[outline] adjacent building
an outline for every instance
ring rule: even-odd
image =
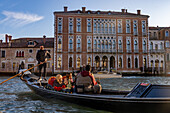
[[[6,41],[4,42],[0,41],[0,72],[3,73],[13,73],[17,72],[20,64],[26,69],[27,69],[33,66],[37,65],[36,54],[39,49],[40,46],[43,45],[44,45],[45,49],[49,51],[52,57],[52,60],[47,62],[47,72],[52,72],[53,70],[53,58],[54,38],[46,38],[46,36],[45,36],[42,38],[24,38],[12,39],[12,36],[10,36],[6,35],[5,37]],[[35,68],[30,71],[37,72],[37,68]]]
[[[137,10],[137,13],[131,13],[126,10],[128,9],[122,9],[121,12],[109,11],[99,11],[101,10],[96,11],[86,10],[86,7],[82,7],[82,10],[68,11],[68,7],[64,7],[64,11],[60,11],[54,12],[54,71],[59,72],[61,71],[66,72],[74,70],[78,70],[85,65],[90,64],[94,70],[105,71],[109,71],[113,69],[118,72],[130,72],[134,73],[143,72],[145,68],[149,67],[149,60],[148,47],[149,43],[148,32],[148,20],[149,16],[141,14],[141,10]]]

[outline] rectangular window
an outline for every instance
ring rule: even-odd
[[[142,34],[145,35],[146,35],[146,21],[142,21]]]
[[[4,58],[5,58],[6,54],[5,56],[5,50],[2,50],[2,52],[1,57]]]
[[[81,19],[79,18],[77,18],[77,32],[81,32]]]
[[[169,45],[169,41],[166,42],[166,46],[168,49]]]
[[[126,20],[126,33],[130,33],[131,32],[130,29],[130,20]]]
[[[69,18],[69,33],[73,33],[73,18]]]
[[[87,32],[92,32],[91,29],[91,19],[87,19]]]
[[[118,20],[118,33],[122,33],[122,20]]]
[[[138,30],[138,25],[137,20],[134,20],[133,23],[133,33],[134,35],[138,35],[138,31],[137,28]]]
[[[5,64],[6,63],[2,62],[2,69],[5,69]]]
[[[58,18],[58,33],[62,33],[62,18]]]

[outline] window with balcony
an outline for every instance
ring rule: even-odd
[[[155,44],[155,50],[158,50],[158,44]]]
[[[161,41],[160,45],[160,49],[163,50],[163,43]]]
[[[166,41],[166,47],[169,48],[169,41]]]
[[[101,43],[99,39],[98,42],[98,49],[101,49]]]
[[[58,50],[61,51],[62,47],[62,39],[60,37],[58,40]]]
[[[109,44],[109,49],[112,50],[112,41],[110,39]]]
[[[80,51],[81,45],[81,40],[79,39],[77,39],[77,50]]]
[[[94,49],[97,49],[97,42],[98,41],[94,40]]]
[[[104,40],[102,40],[102,48],[104,51]]]
[[[119,40],[119,51],[122,51],[122,42],[123,41]]]
[[[118,27],[118,33],[122,33],[122,26],[119,22]]]
[[[108,50],[108,41],[106,39],[105,44],[105,49]]]
[[[112,32],[111,24],[109,24],[109,34],[113,33]]]
[[[73,39],[69,39],[69,48],[71,52],[73,49]]]
[[[114,39],[113,41],[113,48],[115,51],[116,47],[116,43]]]
[[[101,27],[101,32],[104,33],[104,24],[102,22]]]

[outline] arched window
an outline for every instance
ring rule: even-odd
[[[165,37],[169,37],[169,31],[165,31]]]
[[[112,47],[112,41],[110,39],[109,44],[109,48],[111,51]]]
[[[94,23],[94,31],[96,34],[97,30],[97,25],[98,24]]]
[[[19,57],[21,57],[21,53],[22,54],[20,50],[19,52]]]
[[[80,49],[80,39],[78,39],[77,42],[77,48]]]
[[[113,33],[112,32],[111,24],[109,24],[109,34]]]
[[[163,68],[163,61],[161,61],[161,66],[159,67]]]
[[[16,57],[19,57],[19,52],[17,50]]]
[[[101,30],[100,29],[100,23],[98,23],[98,32],[99,34]]]
[[[119,50],[122,50],[122,43],[120,39],[119,42]]]
[[[155,50],[158,50],[158,44],[155,44]]]
[[[80,68],[80,57],[78,57],[77,60],[77,68]]]
[[[119,22],[118,27],[118,33],[122,33],[122,26]]]
[[[151,60],[151,67],[153,67],[153,60]]]
[[[98,49],[101,49],[100,39],[99,41],[98,39]]]
[[[134,43],[135,50],[138,50],[138,44],[136,39]]]
[[[131,68],[131,61],[129,57],[127,63],[128,61],[128,68]]]
[[[98,41],[94,40],[94,48],[97,49],[97,42]]]
[[[163,43],[161,41],[160,45],[160,49],[163,50]]]
[[[114,39],[113,42],[113,49],[116,49],[116,44]]]
[[[127,44],[127,50],[130,50],[130,41],[128,39]]]
[[[58,66],[56,67],[61,68],[61,57],[58,57]]]
[[[91,40],[89,38],[88,43],[88,49],[91,48]]]
[[[146,51],[146,41],[144,39],[143,44],[143,50]]]
[[[104,40],[102,40],[102,49],[104,49]]]
[[[24,57],[24,51],[22,51],[22,55],[20,56]]]
[[[60,38],[59,37],[58,44],[58,49],[61,49],[62,42]]]
[[[106,22],[105,25],[105,33],[108,33],[108,26]]]
[[[104,33],[104,24],[102,22],[101,27],[101,32]]]
[[[106,39],[105,44],[105,49],[108,49],[108,41]]]
[[[112,33],[115,34],[116,33],[115,28],[115,24],[113,22],[112,27]]]
[[[146,59],[147,58],[143,58],[143,64],[145,68],[147,66]]]
[[[72,58],[71,56],[69,59],[69,68],[73,67],[72,66],[72,61],[73,63]]]
[[[130,24],[128,24],[130,23],[126,24],[126,33],[130,33]]]
[[[137,35],[137,24],[135,24],[133,25],[134,35]]]
[[[135,68],[138,68],[138,58],[135,58]]]
[[[122,68],[122,58],[120,56],[119,61],[119,68]]]
[[[69,49],[73,49],[73,43],[72,39],[69,39]]]
[[[73,22],[69,22],[69,33],[73,33]]]
[[[88,61],[88,65],[92,64],[91,63],[91,58],[89,56]]]

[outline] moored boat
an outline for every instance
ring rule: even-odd
[[[21,76],[21,80],[23,80],[26,85],[34,92],[39,95],[46,98],[60,99],[68,102],[75,103],[79,105],[82,105],[90,107],[97,109],[105,110],[115,112],[120,112],[133,113],[131,112],[138,113],[136,112],[143,113],[169,113],[170,111],[170,86],[168,85],[156,85],[140,83],[135,86],[131,91],[123,91],[113,90],[103,89],[101,93],[102,94],[89,94],[83,93],[85,94],[79,94],[75,92],[71,93],[61,92],[50,90],[46,88],[47,82],[43,81],[42,80],[41,84],[37,82],[38,78],[38,77],[32,74],[25,74]]]

